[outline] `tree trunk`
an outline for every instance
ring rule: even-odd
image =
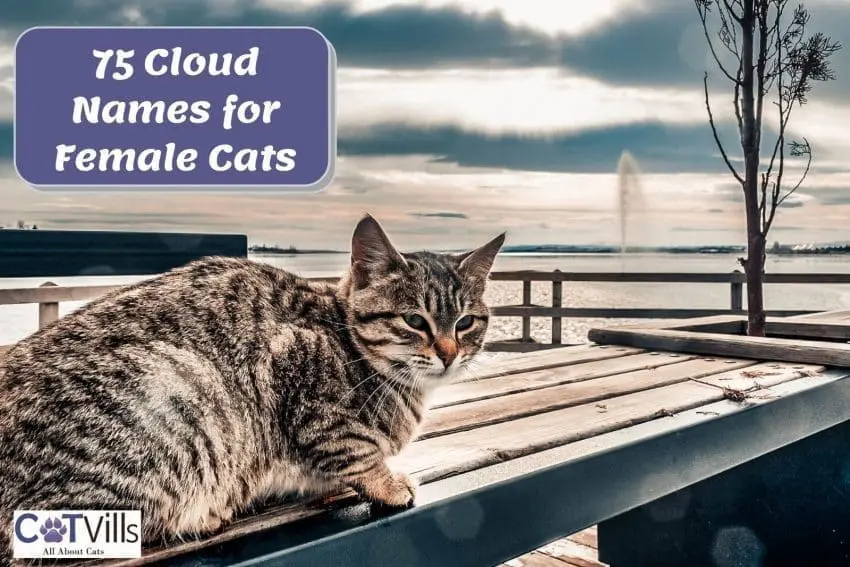
[[[765,251],[765,239],[759,230],[752,231],[749,227],[753,225],[748,211],[747,217],[748,231],[748,255],[746,267],[747,301],[748,322],[747,331],[748,336],[765,336],[765,316],[763,292],[764,259]],[[759,226],[759,211],[756,205],[755,223],[757,230]]]
[[[755,0],[744,0],[741,24],[742,37],[741,48],[742,69],[741,80],[741,101],[742,119],[741,144],[744,156],[745,168],[743,188],[746,212],[747,232],[747,254],[746,267],[748,324],[747,334],[751,336],[764,336],[765,328],[765,319],[763,295],[763,281],[765,250],[765,238],[762,232],[758,180],[760,151],[758,125],[756,121],[754,68],[753,64],[754,56]]]

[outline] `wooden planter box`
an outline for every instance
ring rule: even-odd
[[[767,318],[766,337],[750,337],[746,335],[746,316],[721,316],[679,321],[668,321],[660,323],[645,323],[620,327],[590,329],[588,339],[597,344],[627,346],[653,350],[719,356],[850,367],[850,318],[819,318],[816,314],[805,318]]]

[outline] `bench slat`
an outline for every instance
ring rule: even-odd
[[[628,347],[592,345],[589,344],[543,350],[527,353],[485,358],[477,377],[464,379],[463,381],[470,381],[509,375],[594,361],[611,359],[643,352],[639,349]]]
[[[490,424],[498,423],[540,413],[604,400],[716,374],[720,372],[755,365],[753,361],[733,361],[698,358],[684,360],[678,363],[572,383],[466,403],[462,405],[436,409],[428,413],[420,438],[425,439],[458,431],[463,431]]]
[[[510,376],[492,377],[486,380],[461,382],[436,390],[432,398],[431,405],[432,409],[499,396],[545,388],[561,384],[571,383],[654,367],[653,368],[685,361],[694,357],[673,353],[640,353],[615,358],[579,363],[565,366],[527,372]]]

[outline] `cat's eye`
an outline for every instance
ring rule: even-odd
[[[465,315],[457,321],[455,327],[457,331],[463,331],[468,329],[472,326],[474,322],[474,318],[470,315]]]
[[[405,323],[410,327],[418,331],[426,332],[430,330],[427,322],[423,316],[416,314],[407,314],[402,316]]]

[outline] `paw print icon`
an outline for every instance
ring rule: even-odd
[[[40,528],[39,530],[45,542],[54,543],[60,543],[63,541],[63,537],[67,532],[67,526],[63,525],[60,519],[56,518],[48,518]]]

